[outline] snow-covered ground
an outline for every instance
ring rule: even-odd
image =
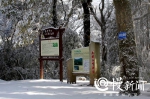
[[[6,81],[0,80],[0,99],[125,99],[129,98],[136,99],[150,99],[150,92],[147,92],[147,91],[150,86],[150,84],[143,85],[145,86],[145,91],[142,91],[142,94],[139,96],[130,97],[128,96],[118,96],[117,91],[108,91],[102,92],[98,91],[95,87],[87,86],[86,84],[90,83],[87,81],[77,81],[77,84],[67,84],[66,81],[62,82],[61,82],[58,80],[29,80],[11,81]]]

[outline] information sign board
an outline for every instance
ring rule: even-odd
[[[73,65],[73,71],[76,72],[89,72],[89,47],[82,47],[84,48],[74,49],[72,51]]]
[[[41,56],[59,56],[59,39],[54,39],[56,40],[41,40]]]

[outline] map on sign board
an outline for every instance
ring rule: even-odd
[[[118,39],[123,40],[121,39],[126,39],[126,32],[120,32],[118,38]]]
[[[57,39],[55,40],[42,40],[41,43],[41,56],[59,56],[59,40]]]
[[[73,48],[72,53],[73,65],[73,71],[76,72],[89,72],[89,47],[82,47],[84,48],[74,49]]]

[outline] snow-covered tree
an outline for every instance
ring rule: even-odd
[[[105,77],[111,80],[112,76],[111,72],[113,67],[117,64],[118,58],[118,47],[116,29],[116,22],[114,12],[114,7],[113,3],[109,0],[102,0],[96,3],[100,4],[97,6],[98,10],[91,2],[90,7],[90,9],[92,17],[92,22],[94,26],[92,27],[95,29],[100,31],[101,33],[101,40],[102,38],[101,45],[101,76],[104,77]],[[94,17],[94,20],[93,19]],[[93,22],[94,21],[94,24]]]
[[[118,29],[118,33],[122,32],[126,32],[127,38],[119,41],[119,54],[121,69],[121,76],[123,80],[121,87],[124,90],[120,92],[129,94],[134,95],[134,93],[137,93],[138,96],[140,93],[138,87],[137,89],[137,85],[139,82],[139,68],[137,55],[136,46],[135,36],[134,32],[132,16],[131,3],[127,0],[113,0],[114,2],[115,7],[116,11],[116,17]],[[131,86],[130,84],[129,88],[125,89],[127,81],[128,82],[131,84],[134,84]]]
[[[150,15],[150,7],[149,5],[150,1],[148,0],[132,0],[134,1],[130,1],[132,5],[132,10],[134,25],[134,29],[136,38],[137,52],[138,59],[140,67],[140,79],[143,80],[147,80],[149,83],[150,79],[149,77],[150,75],[150,70],[149,68],[150,64],[150,60],[149,62],[150,58],[150,28],[149,30],[150,24],[149,25]]]
[[[0,59],[1,57],[0,64],[1,71],[0,76],[1,79],[9,80],[14,79],[34,79],[39,78],[39,60],[38,62],[39,54],[39,42],[38,38],[39,34],[38,30],[42,28],[43,27],[48,26],[48,27],[53,25],[53,4],[52,0],[14,0],[16,1],[10,0],[1,0],[0,2],[1,6],[0,11],[0,19],[1,17],[0,23],[1,27],[0,28]],[[69,19],[72,14],[74,7],[70,9],[67,4],[63,4],[63,6],[61,1],[59,1],[56,6],[58,22],[57,24],[58,26],[63,23],[65,23],[66,28],[68,26],[68,22],[65,20],[63,20],[64,14],[64,9],[67,13],[65,14],[67,15],[66,20],[67,18],[69,22]],[[58,65],[53,62],[46,62],[48,61],[44,62],[45,65],[44,69],[45,77],[43,78],[58,78],[59,70]],[[70,29],[67,33],[71,31],[72,35],[70,36],[74,35],[76,40],[77,39],[78,39],[77,33]],[[77,47],[77,44],[73,42],[74,47],[74,43]],[[71,49],[65,49],[68,51]],[[67,44],[63,47],[68,46]]]

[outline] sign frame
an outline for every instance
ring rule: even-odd
[[[63,82],[63,63],[62,65],[63,59],[63,55],[62,50],[63,52],[62,40],[62,36],[65,30],[65,28],[61,27],[57,28],[49,27],[51,28],[43,29],[39,30],[39,54],[40,58],[39,56],[40,68],[40,79],[43,79],[44,71],[43,61],[47,60],[54,61],[59,61],[60,67],[59,71],[60,77],[60,81]],[[43,56],[41,53],[41,42],[45,40],[58,40],[59,44],[59,55],[47,55]]]

